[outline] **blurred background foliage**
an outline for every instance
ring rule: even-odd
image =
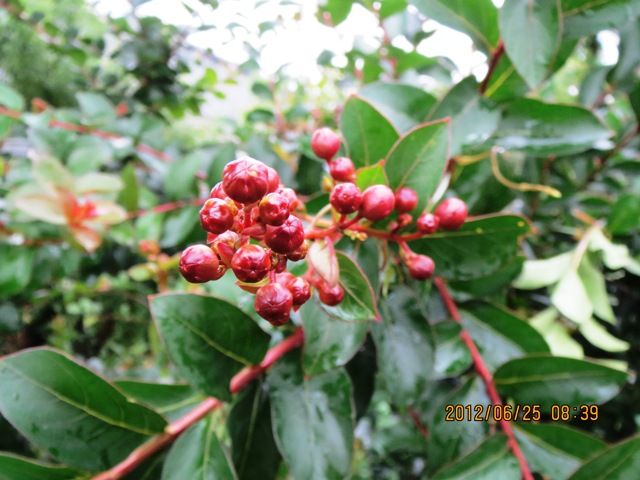
[[[541,332],[554,354],[581,358],[586,355],[635,372],[640,368],[640,157],[637,133],[640,98],[637,2],[625,2],[624,12],[604,9],[591,19],[570,17],[554,60],[534,88],[518,72],[506,54],[499,57],[489,83],[481,86],[499,38],[496,19],[487,19],[483,31],[470,30],[436,0],[343,1],[305,2],[278,0],[244,2],[243,15],[214,17],[228,2],[186,1],[182,5],[194,22],[179,26],[141,12],[147,1],[132,0],[122,14],[106,15],[104,9],[82,0],[7,0],[0,2],[0,354],[45,344],[63,349],[109,375],[154,379],[172,378],[149,318],[146,295],[168,290],[194,290],[176,275],[177,253],[188,244],[204,240],[197,224],[197,204],[219,177],[224,164],[243,151],[278,169],[282,179],[308,198],[310,211],[323,194],[323,163],[309,150],[310,131],[321,125],[336,126],[345,100],[355,91],[403,130],[428,119],[448,116],[455,120],[450,170],[452,189],[469,203],[473,216],[504,210],[527,215],[536,231],[521,243],[526,256],[500,280],[455,285],[460,299],[482,296],[508,305]],[[364,477],[397,478],[418,470],[414,427],[391,409],[389,399],[378,392],[368,414],[377,427],[366,454],[355,453]],[[368,24],[368,35],[342,35],[342,44],[331,41],[311,60],[315,70],[301,76],[295,65],[279,65],[273,72],[265,68],[265,48],[287,24],[304,21],[321,29],[355,21]],[[611,441],[636,433],[640,419],[640,388],[630,385],[603,409],[599,423],[580,425]],[[452,43],[451,56],[430,53],[432,42],[453,28],[470,53],[470,63],[461,65]],[[213,33],[211,38],[233,40],[238,58],[222,58],[197,35]],[[0,425],[0,449],[21,452],[26,448],[5,424]],[[560,104],[581,105],[602,123],[595,123]],[[256,25],[251,9],[270,9],[271,18]],[[544,185],[554,190],[524,191],[523,183]],[[488,147],[496,143],[505,149],[491,158]],[[215,286],[217,295],[227,295],[224,282]],[[521,136],[540,140],[523,146]],[[366,346],[356,360],[366,362]],[[586,137],[592,147],[578,149]],[[546,101],[551,107],[529,102]]]

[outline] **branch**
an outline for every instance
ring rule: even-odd
[[[480,86],[479,90],[481,94],[484,94],[488,87],[491,78],[500,60],[504,53],[504,44],[502,39],[492,54],[489,64],[488,70],[486,75]]]
[[[485,386],[487,393],[493,405],[502,405],[502,401],[497,391],[492,376],[477,347],[468,332],[463,327],[459,335],[470,352],[474,365],[475,370],[481,378]],[[510,422],[503,419],[499,422],[502,429],[508,439],[508,443],[514,456],[518,461],[523,480],[533,480],[533,477],[524,455],[516,439]],[[435,277],[434,282],[451,317],[459,324],[461,324],[461,318],[457,307],[441,277]]]
[[[213,411],[222,406],[223,402],[210,396],[192,410],[166,427],[164,432],[152,438],[129,454],[127,458],[110,469],[93,477],[92,480],[119,480],[132,471],[148,458],[172,443],[185,431],[191,426]],[[293,334],[269,350],[259,365],[245,368],[233,377],[230,384],[231,393],[236,393],[242,390],[252,381],[261,375],[288,352],[301,346],[304,340],[304,334],[302,328],[298,328]]]

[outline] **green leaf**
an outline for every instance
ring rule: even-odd
[[[3,243],[0,243],[0,258],[2,258],[0,265],[0,297],[8,297],[24,290],[31,280],[34,260],[34,250],[23,246],[15,246]]]
[[[553,61],[560,44],[561,32],[560,0],[507,0],[500,11],[500,30],[506,51],[517,70],[531,88],[534,88],[544,80],[550,70]]]
[[[551,297],[552,304],[566,317],[572,321],[579,324],[588,320],[593,313],[593,306],[583,283],[575,270],[569,269],[554,288]]]
[[[550,480],[558,480],[565,479],[585,460],[606,447],[605,443],[597,438],[587,434],[580,430],[563,425],[519,422],[515,425],[514,431],[518,442],[532,470],[542,474]]]
[[[528,86],[524,79],[519,75],[510,59],[507,55],[502,55],[498,61],[485,90],[484,96],[498,102],[504,102],[524,96],[529,90]]]
[[[22,111],[25,107],[25,101],[23,96],[16,90],[3,83],[0,83],[0,105],[9,108],[7,109]]]
[[[222,480],[226,479],[235,480],[237,477],[230,461],[215,434],[216,423],[210,418],[199,422],[192,426],[183,434],[179,438],[171,448],[166,458],[162,472],[162,480],[187,479],[193,479]]]
[[[341,480],[347,477],[350,470],[353,445],[354,414],[351,383],[347,374],[341,369],[318,375],[308,379],[304,377],[297,352],[293,352],[278,362],[268,374],[268,383],[271,394],[271,409],[275,438],[280,451],[288,464],[293,478],[306,479],[314,478],[332,480]]]
[[[431,473],[474,448],[482,442],[489,430],[488,422],[452,422],[446,419],[446,405],[476,405],[486,408],[491,402],[487,396],[485,386],[479,377],[473,376],[458,389],[449,395],[445,399],[435,412],[428,441],[428,450],[430,457],[428,468]]]
[[[75,179],[75,191],[79,194],[86,194],[90,193],[95,194],[99,194],[118,193],[123,187],[122,180],[116,175],[98,172],[89,172]]]
[[[361,191],[363,191],[370,186],[379,184],[388,185],[388,181],[384,167],[383,162],[380,162],[375,164],[359,168],[356,172],[356,184]]]
[[[594,266],[588,255],[585,255],[580,264],[578,270],[579,275],[590,302],[593,306],[593,313],[603,320],[613,324],[617,323],[608,295],[606,287],[606,281],[602,272]]]
[[[627,380],[627,374],[589,361],[568,358],[539,355],[533,355],[512,360],[498,368],[494,375],[495,384],[501,394],[513,398],[516,404],[540,404],[542,410],[548,412],[553,404],[563,404],[577,407],[583,404],[605,403],[616,395]]]
[[[507,443],[507,437],[501,433],[488,438],[477,448],[461,459],[437,472],[432,480],[457,480],[465,478],[482,479],[513,479],[520,478],[520,471],[517,459],[512,454],[510,448]]]
[[[135,167],[132,163],[128,163],[121,171],[121,178],[123,187],[118,196],[118,203],[122,205],[129,212],[135,212],[138,208],[140,193],[140,189],[136,175]]]
[[[259,478],[265,480],[272,480],[276,477],[281,461],[281,457],[273,436],[270,401],[262,384],[258,382],[253,383],[243,392],[233,406],[227,420],[227,424],[233,447],[232,452],[233,461],[240,480],[251,480]]]
[[[196,184],[197,179],[196,175],[205,161],[204,156],[204,152],[195,152],[181,158],[174,160],[169,167],[165,179],[165,190],[171,199],[177,200],[191,197],[197,195]]]
[[[332,315],[325,310],[315,301],[309,301],[302,307],[300,314],[303,322],[305,334],[305,342],[303,352],[303,365],[306,375],[315,375],[345,365],[355,354],[365,339],[368,328],[367,322],[359,322],[345,321]]]
[[[246,366],[253,365],[260,362],[267,349],[268,337],[249,316],[233,305],[217,298],[190,294],[166,294],[152,297],[150,301],[151,313],[164,340],[170,355],[181,374],[190,384],[204,393],[225,400],[230,400],[229,383],[234,374]]]
[[[80,92],[76,94],[76,98],[85,119],[86,123],[93,125],[104,125],[116,120],[116,113],[114,107],[107,97],[101,94],[93,92]]]
[[[419,196],[419,203],[415,210],[419,211],[423,209],[435,191],[444,171],[449,155],[449,120],[423,124],[407,132],[393,145],[385,160],[385,167],[390,187],[394,190],[405,186],[415,189]]]
[[[613,235],[629,234],[636,230],[640,229],[640,195],[636,195],[630,193],[621,195],[611,209],[607,222],[607,230]]]
[[[0,479],[5,480],[71,480],[79,477],[79,472],[63,466],[48,464],[9,453],[4,452],[0,452]]]
[[[524,355],[528,353],[549,353],[549,348],[544,339],[536,330],[527,323],[506,310],[486,303],[474,302],[464,306],[461,316],[463,325],[470,334],[480,350],[488,366],[492,370],[507,361]]]
[[[162,384],[128,380],[120,380],[113,383],[130,398],[142,404],[150,406],[158,413],[163,415],[172,422],[180,417],[195,406],[200,401],[204,400],[204,396],[195,392],[189,385]]]
[[[359,266],[347,255],[341,252],[336,252],[336,256],[339,268],[339,282],[345,293],[343,301],[336,306],[333,307],[322,305],[326,312],[336,319],[349,322],[364,322],[375,319],[379,316],[376,304],[376,298],[370,283]]]
[[[398,287],[381,304],[383,322],[374,325],[372,331],[376,346],[379,369],[379,374],[386,386],[386,390],[397,405],[406,406],[411,405],[420,394],[433,382],[435,375],[435,358],[434,335],[427,320],[419,298],[413,291],[405,287]]]
[[[357,96],[351,96],[347,101],[344,106],[340,120],[340,127],[348,154],[357,167],[374,164],[386,157],[388,152],[398,138],[398,134],[388,118],[375,109],[373,105],[366,100]]]
[[[559,313],[553,306],[540,312],[530,319],[530,325],[533,327],[542,335],[549,346],[552,354],[558,356],[577,358],[581,359],[584,358],[584,352],[582,347],[576,340],[572,338],[567,328],[562,322],[558,320]]]
[[[461,326],[455,322],[451,321],[444,321],[436,324],[434,328],[436,348],[435,355],[435,364],[434,368],[438,378],[444,378],[457,376],[462,374],[471,366],[472,362],[470,353],[460,338]]]
[[[91,470],[100,470],[108,468],[124,458],[150,435],[161,432],[166,424],[165,420],[155,412],[139,404],[131,402],[118,390],[104,380],[62,353],[45,348],[38,348],[24,351],[4,357],[0,364],[0,412],[31,442],[44,450],[53,457],[67,464]]]
[[[631,438],[610,447],[602,451],[581,466],[570,478],[570,480],[603,480],[633,478],[637,477],[638,469],[640,462],[640,436],[635,436]]]
[[[405,132],[426,119],[429,112],[436,102],[435,97],[419,88],[409,85],[380,82],[376,82],[364,86],[359,92],[360,96],[370,102],[391,121],[398,131]]]
[[[437,274],[441,275],[451,281],[465,281],[488,276],[496,272],[512,261],[516,257],[519,250],[518,239],[530,231],[530,226],[523,217],[512,215],[497,215],[476,218],[465,223],[460,230],[451,232],[438,232],[422,239],[410,243],[413,251],[431,256],[436,264]]]
[[[640,4],[634,0],[616,0],[604,1],[582,0],[561,0],[563,21],[564,22],[563,29],[564,35],[568,37],[581,37],[590,35],[604,29],[615,29],[640,15]]]
[[[534,156],[565,155],[580,153],[594,147],[610,137],[611,133],[598,119],[592,112],[581,107],[566,105],[545,103],[538,100],[522,98],[513,102],[505,110],[497,134],[496,143],[507,150],[520,151]]]
[[[607,352],[623,352],[628,350],[630,346],[628,342],[619,339],[610,334],[604,327],[593,318],[590,318],[579,325],[579,331],[591,344]]]
[[[354,0],[327,0],[319,10],[320,19],[322,20],[325,13],[329,15],[330,19],[331,25],[336,26],[346,19],[351,10]]]
[[[497,45],[499,37],[498,18],[498,13],[497,9],[490,0],[410,0],[414,5],[426,16],[449,27],[460,31],[470,36],[478,48],[488,53]]]
[[[533,290],[557,283],[570,268],[573,252],[568,252],[545,259],[527,260],[524,263],[523,268],[519,276],[514,283],[515,288],[527,290]]]
[[[83,136],[78,139],[66,161],[66,165],[74,175],[79,175],[95,171],[113,160],[113,152],[111,146],[106,140],[90,136]]]
[[[498,125],[500,118],[499,110],[491,108],[490,102],[478,94],[478,83],[471,75],[454,86],[436,106],[430,117],[434,120],[447,117],[451,117],[451,137],[450,156],[454,156],[477,145],[481,145],[492,136]]]

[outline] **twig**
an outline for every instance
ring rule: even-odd
[[[481,378],[485,386],[488,395],[493,405],[502,405],[502,401],[495,386],[492,375],[489,370],[472,338],[466,330],[462,328],[460,334],[462,340],[470,352],[476,372]],[[523,480],[533,480],[532,474],[525,457],[516,439],[511,425],[509,421],[502,419],[499,423],[508,440],[508,444],[513,454],[518,461]],[[461,318],[458,309],[445,284],[441,277],[435,277],[434,282],[450,315],[457,323],[461,325]]]
[[[148,458],[172,443],[185,431],[191,426],[213,411],[222,406],[223,402],[210,396],[189,412],[167,426],[162,434],[153,437],[135,450],[125,459],[110,469],[93,477],[92,480],[119,480],[132,471]],[[304,340],[303,328],[298,328],[291,336],[269,350],[259,365],[245,368],[233,377],[230,386],[231,393],[237,393],[246,387],[250,382],[258,377],[287,353],[292,350],[301,346]]]
[[[498,160],[498,148],[495,147],[491,149],[490,156],[492,172],[498,182],[510,189],[526,192],[537,192],[544,193],[555,198],[559,198],[562,196],[560,191],[550,186],[538,184],[533,184],[525,182],[513,182],[505,177],[500,170]]]
[[[481,94],[485,93],[488,87],[491,78],[496,68],[499,61],[504,53],[504,44],[502,39],[492,54],[489,64],[488,70],[486,75],[481,84],[479,90]]]

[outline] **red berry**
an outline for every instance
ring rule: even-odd
[[[287,271],[283,271],[285,272],[278,273],[276,276],[276,282],[283,286],[288,287],[288,284],[296,278],[293,274]]]
[[[330,197],[330,202],[336,211],[342,214],[349,214],[358,210],[362,202],[363,196],[358,187],[353,183],[343,183],[335,186],[332,191]]]
[[[305,240],[298,248],[293,251],[288,253],[287,256],[288,260],[294,261],[298,261],[303,260],[306,256],[308,252],[309,248],[309,242]]]
[[[182,252],[179,263],[179,269],[183,277],[188,281],[192,283],[202,283],[220,278],[224,272],[224,268],[220,268],[219,262],[218,258],[211,248],[204,245],[194,245],[187,248]]]
[[[436,232],[438,228],[440,221],[438,217],[431,213],[423,213],[418,219],[416,223],[417,229],[420,233],[427,234],[431,234]]]
[[[268,186],[267,193],[275,192],[279,187],[280,183],[280,179],[279,175],[276,170],[271,167],[267,166],[268,178]]]
[[[395,203],[395,197],[393,191],[388,187],[384,185],[374,185],[367,188],[363,193],[362,203],[359,210],[362,216],[372,221],[378,221],[390,215],[394,209]]]
[[[289,217],[290,211],[290,204],[288,199],[284,195],[276,193],[269,193],[260,201],[259,208],[259,217],[261,221],[269,225],[277,226],[282,224]]]
[[[419,280],[425,280],[431,278],[435,270],[435,264],[431,257],[425,255],[415,254],[406,259],[406,264],[412,277]]]
[[[355,167],[351,159],[347,157],[338,157],[329,161],[328,165],[330,174],[333,179],[339,181],[346,182],[350,182],[354,181],[355,177]]]
[[[231,201],[227,201],[216,198],[209,198],[203,205],[199,214],[202,228],[208,232],[219,234],[225,232],[233,226],[235,216],[237,213],[237,207]]]
[[[304,243],[304,229],[302,223],[297,217],[290,215],[281,226],[268,226],[265,236],[265,241],[268,247],[277,253],[284,254],[288,254],[294,251]]]
[[[287,288],[277,283],[271,283],[262,287],[257,291],[254,304],[255,311],[263,318],[276,326],[282,325],[288,321],[290,316],[290,311],[293,305],[293,296]]]
[[[451,198],[445,200],[439,204],[435,211],[435,215],[439,220],[439,226],[446,230],[457,230],[463,225],[467,217],[468,210],[465,202],[457,198]]]
[[[240,203],[246,204],[250,204],[259,200],[267,193],[269,186],[269,175],[267,167],[263,163],[249,157],[244,157],[229,163],[224,167],[223,174],[223,187],[226,194],[234,200]]]
[[[281,194],[287,198],[290,204],[290,211],[292,212],[298,208],[302,204],[298,198],[294,190],[290,188],[286,187],[281,187],[276,190],[275,194],[276,193]]]
[[[311,296],[311,289],[310,285],[308,281],[301,277],[294,277],[287,285],[287,287],[292,294],[293,298],[293,304],[294,308],[299,307],[308,301]]]
[[[209,198],[216,198],[220,199],[225,200],[229,198],[225,191],[224,191],[222,182],[217,182],[213,187],[210,192]]]
[[[240,236],[236,233],[230,230],[229,230],[217,236],[213,242],[211,247],[216,251],[220,259],[225,265],[230,266],[232,258],[240,244]]]
[[[340,149],[341,141],[339,136],[329,128],[324,127],[314,131],[311,138],[311,147],[314,153],[319,157],[326,160],[330,160]]]
[[[332,287],[327,284],[326,282],[322,282],[318,287],[318,291],[321,302],[329,306],[333,306],[337,305],[343,301],[344,297],[344,291],[342,287],[338,284]]]
[[[253,283],[260,281],[265,277],[271,268],[271,260],[270,256],[265,249],[259,246],[251,244],[247,244],[239,248],[232,257],[231,266],[236,277],[242,282]]]
[[[402,187],[396,191],[395,196],[395,210],[399,213],[406,213],[411,211],[417,207],[418,201],[418,196],[415,190],[408,187]]]

